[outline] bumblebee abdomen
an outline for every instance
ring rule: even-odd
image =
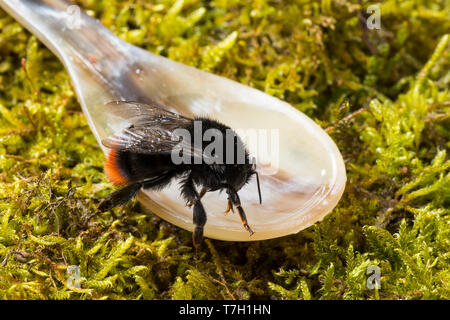
[[[106,176],[111,183],[117,186],[125,185],[130,182],[130,178],[126,171],[126,167],[123,164],[123,153],[117,150],[111,149],[108,154],[106,160],[104,168]]]
[[[107,156],[105,164],[105,173],[110,181],[116,186],[120,186],[153,178],[174,169],[171,161],[170,154],[157,153],[153,154],[142,154],[111,149]]]

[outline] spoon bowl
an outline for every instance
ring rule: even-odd
[[[63,63],[68,71],[78,98],[92,131],[105,152],[109,151],[101,145],[101,140],[129,125],[126,120],[108,111],[106,103],[117,100],[147,103],[157,102],[168,110],[188,117],[205,116],[215,119],[236,130],[246,142],[250,153],[255,156],[258,164],[263,202],[259,204],[256,182],[253,180],[238,192],[250,226],[256,232],[252,236],[244,229],[237,214],[224,214],[227,202],[226,193],[209,192],[202,199],[208,218],[204,231],[206,237],[223,240],[246,241],[269,239],[299,232],[320,220],[335,207],[343,192],[346,180],[345,166],[341,154],[332,140],[315,122],[288,104],[262,92],[231,80],[178,63],[126,43],[68,1],[56,0],[0,0],[0,6],[40,39]],[[162,218],[182,228],[193,231],[192,211],[179,196],[179,184],[175,181],[162,191],[141,191],[138,198],[143,205]],[[74,23],[74,11],[78,20]]]

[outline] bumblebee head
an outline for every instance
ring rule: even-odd
[[[260,205],[262,202],[260,186],[258,171],[257,173],[256,168],[256,163],[249,162],[244,164],[235,164],[227,167],[227,184],[231,186],[235,191],[239,191],[246,183],[248,183],[253,175],[256,175],[256,179]]]

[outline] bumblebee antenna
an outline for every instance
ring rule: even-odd
[[[262,204],[262,200],[260,186],[259,176],[257,171],[256,170],[256,160],[253,156],[252,161],[252,169],[253,171],[256,175],[258,191],[259,199],[259,203]]]
[[[255,172],[256,174],[257,185],[258,189],[259,199],[259,203],[262,204],[262,199],[261,195],[260,184],[258,172]]]

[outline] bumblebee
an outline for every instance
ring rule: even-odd
[[[239,190],[255,175],[257,183],[260,203],[262,203],[259,180],[254,162],[250,160],[249,154],[239,136],[229,127],[217,121],[204,117],[189,118],[166,110],[157,104],[146,104],[135,102],[115,101],[107,104],[108,111],[128,121],[131,126],[102,140],[102,144],[109,148],[104,169],[109,180],[119,189],[103,199],[99,206],[99,211],[106,211],[128,202],[136,196],[140,190],[161,190],[175,179],[179,180],[181,197],[185,199],[187,207],[193,207],[193,223],[195,227],[193,235],[193,242],[195,249],[201,244],[203,237],[203,229],[207,221],[207,216],[201,200],[206,192],[221,191],[225,190],[229,196],[226,212],[237,210],[244,227],[252,236],[253,231],[249,225],[238,194]],[[201,136],[201,141],[185,138]],[[210,142],[202,138],[210,136]],[[211,148],[211,143],[215,144],[216,148]]]

